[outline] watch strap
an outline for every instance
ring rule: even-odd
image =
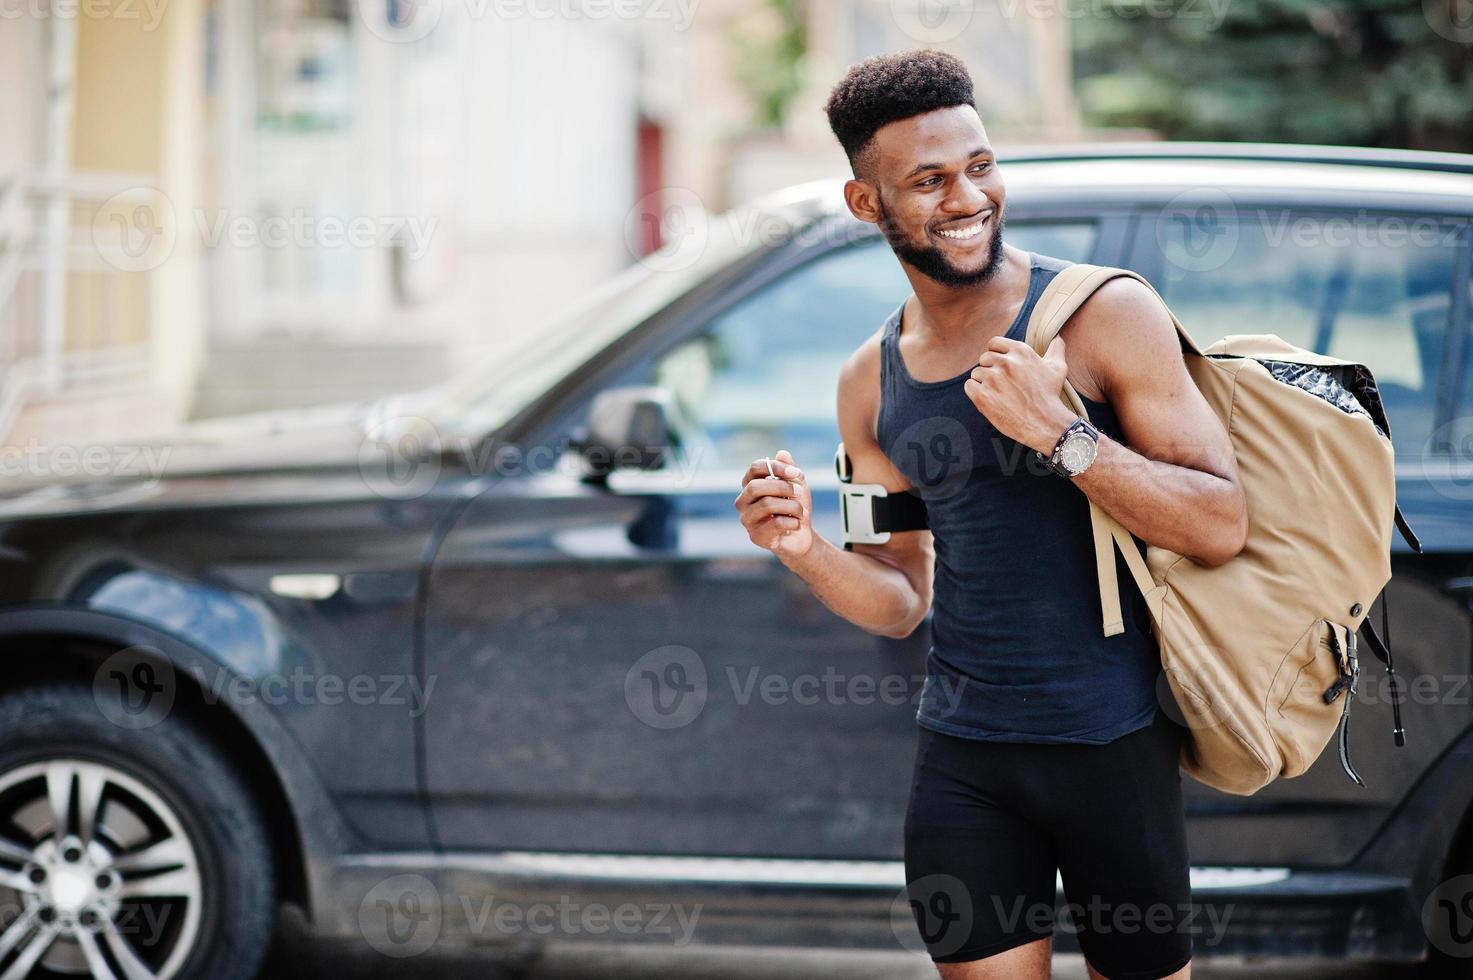
[[[1076,420],[1072,423],[1060,434],[1051,453],[1047,456],[1035,450],[1035,453],[1042,462],[1058,475],[1069,478],[1075,475],[1066,468],[1059,457],[1060,452],[1064,444],[1071,434],[1077,432],[1086,432],[1098,444],[1100,431],[1081,414]]]

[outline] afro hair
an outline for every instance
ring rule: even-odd
[[[972,80],[965,66],[955,56],[933,49],[916,49],[906,52],[868,57],[851,68],[832,91],[824,107],[831,128],[844,150],[856,177],[863,180],[869,167],[866,151],[876,131],[888,123],[938,109],[962,105],[975,106]]]

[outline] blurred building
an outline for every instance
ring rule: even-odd
[[[138,5],[134,17],[83,18],[77,4],[63,16],[15,16],[15,7],[0,22],[0,297],[0,432],[11,442],[44,441],[91,442],[94,435],[165,426],[187,410],[204,330],[201,249],[188,240],[180,242],[167,263],[150,264],[136,246],[150,238],[158,188],[179,199],[198,197],[204,132],[197,124],[204,94],[197,40],[203,35],[202,10],[182,2],[170,5],[170,16],[153,23]]]
[[[720,210],[756,194],[845,168],[820,108],[829,88],[849,65],[869,54],[926,45],[954,50],[973,68],[981,111],[995,139],[1037,141],[1080,138],[1070,79],[1067,22],[1055,5],[954,0],[773,0],[764,6],[728,0],[148,0],[62,5],[30,0],[27,16],[0,19],[0,336],[0,438],[79,442],[115,440],[196,417],[358,398],[425,385],[516,341],[560,305],[653,248],[686,206]]]

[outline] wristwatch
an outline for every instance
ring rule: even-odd
[[[1072,478],[1084,472],[1095,461],[1100,431],[1082,417],[1078,417],[1060,436],[1050,458],[1035,450],[1037,458],[1056,473],[1067,478]]]

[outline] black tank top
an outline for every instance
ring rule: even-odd
[[[1026,446],[1002,434],[973,405],[963,389],[970,370],[948,380],[920,383],[905,369],[898,344],[904,303],[885,322],[882,338],[882,401],[877,422],[877,442],[925,502],[935,550],[932,639],[916,722],[941,733],[998,741],[1103,743],[1149,724],[1155,714],[1159,656],[1145,604],[1117,550],[1124,633],[1104,637],[1087,497],[1073,482],[1048,470]],[[1054,274],[1070,263],[1032,252],[1029,294],[1005,335],[1022,341],[1036,300]],[[1092,423],[1116,441],[1125,441],[1111,406],[1082,397]]]

